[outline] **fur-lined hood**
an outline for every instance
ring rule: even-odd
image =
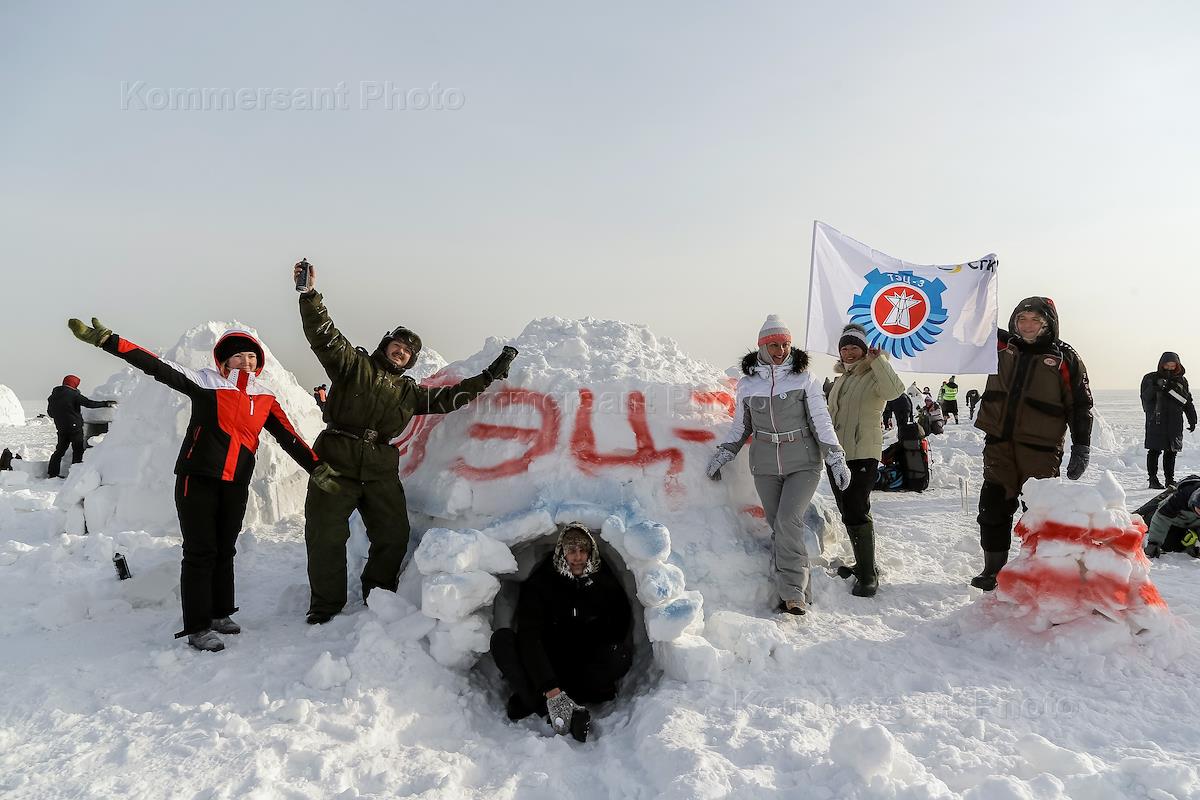
[[[599,549],[594,536],[587,526],[579,522],[570,522],[565,525],[559,535],[552,558],[552,562],[556,572],[563,577],[575,579],[585,578],[594,574],[600,569],[601,563]],[[563,553],[563,541],[568,532],[575,530],[585,533],[590,541],[591,547],[589,558],[582,574],[577,576],[572,573]]]
[[[748,376],[755,374],[757,366],[771,366],[762,363],[759,359],[759,350],[755,349],[746,354],[741,361],[741,371]],[[792,372],[798,374],[805,371],[809,365],[809,358],[806,352],[793,347],[790,354]]]

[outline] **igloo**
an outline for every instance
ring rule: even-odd
[[[440,417],[419,417],[397,441],[410,512],[420,542],[401,588],[438,624],[428,635],[431,654],[445,666],[468,667],[485,651],[497,617],[511,611],[511,581],[522,579],[551,548],[560,526],[573,520],[589,526],[608,560],[625,579],[635,610],[635,636],[649,644],[656,662],[673,678],[711,678],[732,654],[716,649],[704,636],[704,603],[756,613],[774,606],[766,548],[770,533],[745,463],[733,465],[722,482],[711,481],[703,472],[717,438],[732,414],[731,380],[722,372],[686,356],[673,341],[657,337],[645,326],[593,319],[571,320],[552,317],[533,321],[512,341],[489,340],[480,352],[429,377],[427,385],[450,383],[482,370],[507,343],[521,350],[507,381],[492,388],[464,410]],[[817,502],[808,519],[818,537],[832,525],[832,514]]]
[[[25,426],[25,413],[15,393],[7,386],[0,384],[0,425]]]

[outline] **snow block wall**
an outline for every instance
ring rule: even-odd
[[[0,425],[23,426],[25,422],[25,413],[15,393],[7,386],[0,384]]]
[[[66,532],[80,534],[87,531],[156,530],[178,528],[174,500],[174,466],[190,415],[190,401],[185,396],[128,367],[124,367],[96,391],[96,395],[121,399],[109,431],[98,445],[87,452],[84,463],[71,471],[55,503],[67,511]],[[244,525],[271,524],[285,516],[302,511],[307,487],[307,474],[278,447],[269,433],[262,434]],[[272,389],[292,423],[310,445],[322,428],[320,413],[312,396],[272,355],[266,343],[262,342],[267,361],[260,378]],[[162,357],[194,370],[214,366],[212,349],[220,335],[233,326],[255,331],[239,323],[208,322],[188,330]],[[151,350],[151,345],[131,335],[131,340]]]
[[[744,457],[725,468],[723,482],[713,482],[703,473],[716,440],[729,421],[733,403],[730,379],[719,370],[686,356],[672,340],[659,338],[644,326],[595,319],[571,320],[553,317],[534,320],[511,342],[489,339],[482,351],[431,376],[425,385],[444,385],[479,372],[509,343],[520,350],[507,381],[496,384],[469,406],[450,415],[419,417],[397,442],[410,511],[421,542],[413,558],[421,577],[421,609],[438,624],[429,638],[431,652],[443,665],[468,666],[487,648],[491,630],[488,609],[500,588],[500,577],[516,572],[515,551],[552,536],[564,522],[581,521],[621,557],[636,583],[636,599],[643,607],[646,634],[659,664],[677,679],[709,678],[728,658],[703,637],[705,605],[761,610],[773,607],[768,530]],[[816,534],[825,533],[834,517],[819,507],[809,516]]]
[[[1020,554],[1000,572],[994,598],[995,606],[1037,633],[1059,625],[1064,632],[1081,627],[1093,633],[1101,630],[1122,638],[1133,636],[1146,641],[1172,627],[1171,613],[1150,579],[1150,564],[1142,550],[1146,525],[1126,512],[1125,495],[1112,473],[1107,471],[1096,486],[1054,479],[1030,479],[1023,488],[1023,499],[1029,508],[1015,527],[1022,541]]]

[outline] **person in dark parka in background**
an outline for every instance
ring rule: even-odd
[[[998,335],[998,371],[988,377],[975,426],[985,433],[983,482],[980,491],[978,519],[985,569],[971,580],[971,585],[989,592],[996,587],[996,576],[1007,561],[1013,521],[1020,492],[1026,479],[1057,477],[1061,467],[1064,437],[1069,431],[1072,445],[1066,477],[1077,481],[1086,470],[1090,457],[1093,402],[1085,365],[1073,348],[1059,338],[1059,317],[1052,299],[1030,296],[1017,305],[1010,318],[1008,330]]]
[[[47,413],[54,421],[57,431],[57,442],[48,465],[48,478],[60,478],[61,460],[69,446],[72,451],[72,464],[81,463],[86,446],[81,408],[92,408],[111,407],[117,405],[115,400],[93,400],[83,395],[79,390],[80,379],[74,375],[68,375],[63,378],[62,384],[53,389],[47,400]]]
[[[1183,448],[1184,419],[1186,415],[1189,433],[1197,427],[1197,413],[1185,374],[1185,370],[1177,353],[1164,351],[1159,361],[1157,370],[1146,374],[1141,381],[1140,396],[1145,416],[1145,446],[1147,450],[1147,470],[1150,489],[1172,488],[1175,484],[1174,476],[1176,455]],[[1158,466],[1160,454],[1162,458],[1165,486],[1158,480]]]
[[[915,422],[915,415],[911,397],[906,393],[902,393],[885,405],[882,417],[884,428],[890,431],[894,426]]]
[[[966,392],[965,397],[969,412],[969,417],[972,421],[974,418],[976,407],[980,399],[980,394],[976,389],[972,388]]]
[[[617,683],[628,671],[632,662],[632,616],[629,600],[612,570],[600,556],[594,537],[584,524],[576,522],[565,525],[554,550],[520,587],[515,630],[502,628],[493,633],[490,652],[513,692],[506,707],[509,719],[518,720],[534,713],[547,715],[557,734],[569,734],[584,742],[590,727],[590,712],[579,704],[604,702],[616,697]]]

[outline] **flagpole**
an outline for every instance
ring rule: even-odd
[[[806,313],[806,327],[805,350],[810,350],[811,330],[811,313],[813,301],[813,289],[815,265],[815,240],[818,221],[814,219],[812,233],[812,239],[810,249],[810,270],[808,286],[808,299]]]

